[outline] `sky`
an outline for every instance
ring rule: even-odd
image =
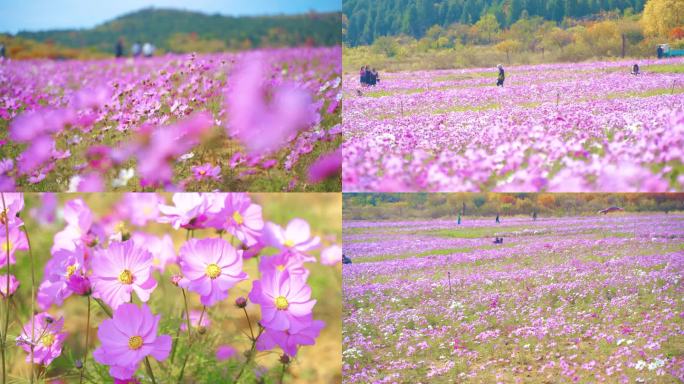
[[[218,13],[230,16],[276,14],[290,14],[303,13],[313,10],[324,12],[341,10],[341,0],[0,0],[0,33],[16,33],[21,30],[28,31],[37,31],[55,29],[90,28],[103,23],[123,14],[152,6],[159,8],[173,8],[204,12],[210,14]]]

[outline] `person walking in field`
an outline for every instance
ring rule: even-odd
[[[461,223],[461,214],[459,211],[458,215],[457,224],[460,225]]]
[[[658,45],[657,50],[657,58],[660,59],[662,58],[664,54],[664,50],[662,46],[663,45]]]
[[[147,42],[143,45],[142,50],[142,52],[145,57],[150,57],[153,55],[155,47],[151,44],[152,43]]]
[[[115,57],[118,58],[122,57],[124,48],[123,45],[123,40],[120,38],[119,38],[115,46]]]
[[[371,77],[370,75],[371,81],[371,85],[374,86],[379,82],[379,75],[376,69],[374,68],[372,69],[371,70]]]
[[[640,69],[638,64],[634,64],[631,73],[633,75],[639,75],[640,73]]]
[[[4,44],[0,44],[0,56],[1,58],[5,58],[6,56],[6,51],[5,46]]]
[[[139,42],[135,42],[132,47],[131,49],[132,55],[133,57],[137,57],[140,56],[142,49],[141,43]]]
[[[495,221],[498,225],[500,222],[500,217],[498,213],[497,214],[495,220]]]
[[[502,65],[500,64],[497,65],[498,70],[498,74],[497,81],[496,85],[499,86],[503,87],[504,86],[505,76],[505,72]]]

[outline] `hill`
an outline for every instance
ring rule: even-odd
[[[447,26],[454,23],[467,24],[474,24],[485,14],[494,14],[501,26],[508,27],[524,16],[539,16],[547,20],[559,22],[568,17],[576,19],[588,17],[604,12],[617,11],[623,12],[629,9],[634,13],[642,12],[646,0],[344,0],[343,5],[345,43],[351,46],[372,44],[379,36],[392,36],[403,34],[418,38],[423,37],[428,29],[434,25]]]
[[[185,51],[188,44],[194,44],[200,47],[212,47],[208,50],[216,50],[259,47],[266,46],[294,46],[306,44],[325,46],[341,44],[340,21],[341,13],[315,13],[297,15],[234,17],[217,14],[209,15],[202,13],[171,9],[146,8],[135,12],[123,15],[115,19],[90,29],[55,30],[36,32],[19,32],[16,36],[42,42],[48,42],[67,47],[80,48],[93,48],[97,50],[109,52],[118,38],[122,37],[128,46],[136,41],[148,41],[165,51]]]

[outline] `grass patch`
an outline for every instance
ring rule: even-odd
[[[643,67],[643,72],[660,73],[677,73],[684,74],[684,64],[668,65],[664,64],[662,65],[652,65]]]
[[[501,105],[497,103],[491,103],[493,104],[488,104],[477,106],[465,106],[459,105],[443,109],[439,109],[431,112],[432,114],[437,115],[451,113],[456,112],[479,111],[499,109]]]

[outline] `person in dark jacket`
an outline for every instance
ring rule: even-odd
[[[633,75],[639,75],[640,73],[640,68],[638,64],[634,64],[631,73]]]
[[[498,70],[498,74],[497,81],[496,85],[499,86],[503,87],[504,86],[505,76],[505,72],[502,65],[500,64],[498,65],[497,66]]]
[[[4,44],[0,44],[0,57],[5,58],[6,56],[6,49]]]
[[[657,50],[657,58],[660,59],[664,56],[664,50],[662,46],[663,45],[658,45]]]
[[[360,72],[360,83],[363,85],[367,84],[366,83],[366,67],[364,66],[362,66]]]
[[[500,223],[500,217],[498,213],[495,219],[495,221],[497,224]]]
[[[342,263],[345,264],[352,264],[352,260],[350,258],[343,254],[342,259]]]
[[[123,56],[123,49],[124,51],[123,42],[121,38],[119,38],[115,46],[115,55],[118,59],[119,58]]]
[[[375,86],[378,83],[379,79],[379,75],[376,69],[374,67],[371,71],[371,85]]]

